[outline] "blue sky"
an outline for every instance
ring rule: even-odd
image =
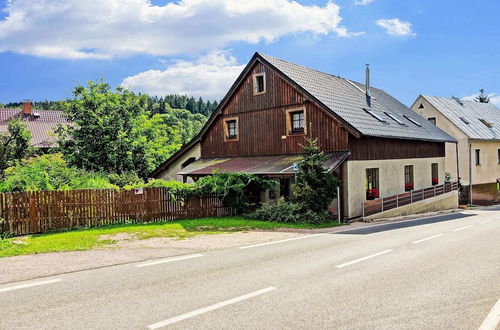
[[[286,0],[247,1],[227,0],[185,0],[181,2],[136,0],[91,0],[83,1],[59,0],[10,0],[0,0],[0,103],[23,100],[54,100],[70,97],[72,88],[89,80],[104,79],[114,87],[123,84],[135,91],[153,94],[186,93],[213,99],[220,99],[253,54],[257,51],[337,75],[360,81],[364,80],[364,63],[372,65],[372,85],[383,89],[409,106],[419,94],[466,97],[483,88],[492,96],[495,103],[500,105],[500,1],[492,0],[459,1],[445,0],[400,1],[392,0],[336,0],[332,2],[315,0],[300,0],[296,3]]]

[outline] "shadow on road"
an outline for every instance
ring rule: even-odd
[[[474,215],[470,214],[454,213],[456,214],[450,214],[421,219],[410,220],[402,222],[396,222],[356,229],[342,231],[334,234],[362,235],[370,234],[380,232],[398,229],[423,225],[435,223],[445,221],[455,220],[470,217]]]

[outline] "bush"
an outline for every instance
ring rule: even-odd
[[[265,203],[258,210],[245,216],[254,219],[261,219],[259,220],[297,224],[304,223],[313,224],[317,224],[336,221],[336,219],[328,212],[315,212],[311,210],[305,210],[303,204],[291,202],[278,202],[277,204]]]
[[[49,154],[41,156],[30,158],[15,166],[5,169],[5,180],[0,183],[0,192],[30,191],[53,190],[88,189],[92,188],[96,189],[103,188],[119,188],[109,182],[105,175],[91,172],[87,172],[67,166],[67,164],[62,158],[60,154]]]
[[[234,214],[241,214],[250,205],[246,193],[249,188],[259,191],[267,189],[275,189],[276,183],[274,180],[265,179],[251,174],[239,172],[233,173],[214,173],[213,175],[204,177],[198,180],[194,185],[199,188],[201,194],[216,194],[221,196],[223,206],[228,207]]]
[[[144,184],[144,181],[140,178],[139,177],[136,172],[125,172],[121,174],[118,174],[114,173],[108,174],[107,178],[111,184],[115,185],[119,187],[124,187],[128,185],[139,185]]]

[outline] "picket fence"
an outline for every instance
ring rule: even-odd
[[[143,223],[196,218],[214,216],[223,216],[228,213],[217,196],[198,197],[194,196],[188,197],[181,194],[171,194],[164,188],[146,188],[138,191],[131,190],[95,189],[60,191],[48,191],[5,193],[0,194],[0,233],[9,233],[13,235],[24,235],[77,227],[92,227],[123,223]]]

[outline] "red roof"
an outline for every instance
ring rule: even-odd
[[[21,109],[8,109],[4,108],[0,110],[0,133],[7,132],[8,123],[11,119],[20,118],[27,124],[27,129],[31,132],[32,138],[32,145],[38,147],[49,147],[54,144],[55,138],[53,132],[59,124],[68,124],[68,121],[65,119],[63,111],[49,110],[32,110],[32,115],[24,116]],[[36,114],[40,116],[35,116]]]

